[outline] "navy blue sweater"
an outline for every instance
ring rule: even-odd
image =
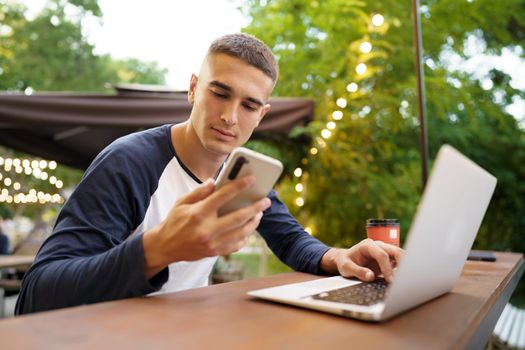
[[[35,262],[25,275],[16,308],[16,314],[20,314],[144,295],[157,291],[170,280],[170,274],[177,274],[179,270],[166,268],[149,280],[145,277],[145,265],[142,238],[143,232],[164,220],[168,208],[173,206],[177,198],[169,198],[169,204],[157,197],[172,193],[184,194],[201,183],[178,159],[172,145],[170,125],[160,127],[125,136],[115,141],[99,154],[84,174],[83,178],[60,212],[52,235],[46,240],[38,253]],[[269,193],[272,204],[265,212],[257,229],[273,252],[284,262],[295,270],[318,274],[320,258],[330,248],[307,234],[277,197],[274,190]],[[199,270],[202,275],[209,269],[209,262]],[[177,290],[174,277],[174,289],[168,289],[164,291]]]

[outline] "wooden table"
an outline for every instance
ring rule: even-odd
[[[13,268],[29,267],[33,262],[36,256],[32,255],[0,255],[0,269]]]
[[[10,268],[28,268],[33,262],[36,256],[32,255],[0,255],[0,317],[3,317],[5,312],[4,308],[5,308],[4,300],[5,288],[10,285],[20,283],[19,281],[13,280],[2,280],[2,270]]]
[[[490,335],[498,317],[509,298],[524,270],[523,254],[497,253],[497,262],[467,262],[460,279],[452,292],[382,324],[374,324],[254,299],[245,294],[248,290],[313,279],[317,276],[300,273],[291,273],[229,283],[153,297],[138,298],[78,307],[7,319],[0,322],[0,341],[4,349],[42,348],[57,349],[278,349],[460,349],[482,349]]]

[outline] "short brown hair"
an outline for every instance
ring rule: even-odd
[[[254,36],[242,33],[237,33],[233,34],[228,34],[214,40],[208,49],[207,56],[214,54],[221,53],[229,55],[240,59],[252,66],[259,69],[272,79],[274,83],[277,81],[278,75],[278,65],[274,56],[268,46]]]

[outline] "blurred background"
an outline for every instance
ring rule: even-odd
[[[273,135],[250,142],[249,147],[280,159],[286,166],[277,190],[292,212],[311,234],[330,245],[347,247],[365,238],[365,220],[372,217],[399,218],[403,242],[422,191],[422,180],[411,2],[392,0],[327,0],[191,1],[28,0],[24,1],[0,0],[0,92],[31,95],[51,91],[113,93],[113,84],[132,83],[167,85],[175,90],[187,90],[191,72],[196,72],[210,42],[220,34],[241,31],[257,36],[271,47],[279,61],[280,77],[274,95],[307,98],[315,103],[314,121],[297,127],[287,135]],[[427,120],[430,166],[440,146],[445,143],[451,144],[497,177],[498,184],[474,246],[478,249],[525,252],[525,2],[512,0],[421,0],[421,8]],[[10,239],[10,254],[25,240],[40,241],[50,234],[57,213],[82,176],[83,169],[69,168],[51,159],[42,159],[0,145],[0,212],[2,229]],[[221,259],[216,268],[216,282],[282,272],[288,270],[268,249],[259,237],[254,235],[247,247],[232,256]],[[525,308],[525,284],[521,282],[511,300],[514,305]]]

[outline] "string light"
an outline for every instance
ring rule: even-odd
[[[327,129],[323,129],[321,132],[321,136],[326,139],[327,139],[332,135],[331,131]]]
[[[335,120],[341,120],[343,117],[343,112],[338,110],[337,110],[332,113],[332,118]]]
[[[360,51],[365,54],[370,53],[372,49],[372,46],[370,42],[365,41],[360,44]]]
[[[372,24],[377,27],[381,26],[384,22],[384,17],[380,14],[375,14],[372,18]]]
[[[332,132],[336,127],[336,123],[333,121],[328,121],[325,129],[322,129],[320,133],[322,138],[318,137],[314,137],[318,146],[322,148],[326,147],[326,142],[322,139],[328,139],[332,136]],[[367,54],[372,51],[373,47],[369,41],[366,40],[360,43],[359,47],[360,53]],[[383,16],[377,13],[372,16],[371,21],[373,26],[378,27],[383,25],[385,20]],[[366,73],[368,69],[367,65],[364,63],[359,63],[355,68],[355,70],[358,75],[362,75]],[[350,93],[356,93],[359,89],[358,84],[354,82],[349,82],[345,89]],[[333,120],[338,121],[344,117],[343,112],[339,110],[336,110],[332,112],[331,116]],[[347,107],[347,100],[343,97],[341,97],[336,100],[336,104],[338,107],[343,109]],[[304,201],[303,197],[296,197],[295,204],[300,207],[304,206]],[[303,193],[304,188],[302,183],[297,183],[295,186],[295,190],[300,193]],[[308,152],[314,156],[318,154],[318,147],[311,147]],[[302,174],[302,169],[296,168],[293,174],[299,178]],[[312,235],[313,229],[309,226],[305,227],[305,231]],[[326,96],[332,96],[333,92],[330,88],[326,92]]]
[[[358,85],[356,83],[352,82],[353,83],[348,84],[346,88],[348,92],[353,93],[357,91],[358,89]]]
[[[311,227],[307,226],[303,229],[310,235],[314,234],[313,233],[313,231]]]
[[[339,106],[341,108],[345,108],[347,106],[347,102],[345,98],[338,98],[336,102],[337,106]]]
[[[357,71],[355,72],[361,75],[363,74],[367,71],[367,67],[366,64],[362,63],[361,63],[357,65],[355,70]]]
[[[36,167],[38,168],[34,168],[32,173],[35,178],[40,178],[41,171],[40,168]]]
[[[49,172],[41,170],[47,168],[51,170],[56,169],[58,164],[54,161],[22,159],[16,158],[13,159],[0,157],[0,164],[5,172],[9,172],[13,170],[17,174],[33,175],[37,179],[48,182],[58,189],[62,188],[64,184],[54,176],[50,176]],[[19,192],[10,194],[8,188],[3,188],[0,192],[0,202],[20,204],[31,203],[64,203],[64,198],[58,193],[45,193],[41,191],[38,192],[34,189],[30,189],[27,193]],[[5,175],[0,172],[0,180],[5,187],[12,187],[12,191],[19,191],[23,188],[21,183],[12,179],[12,177]]]

